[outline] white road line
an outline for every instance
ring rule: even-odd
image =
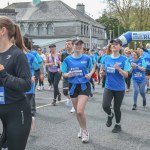
[[[52,104],[50,102],[49,104],[43,105],[36,107],[36,109],[38,109],[43,108],[48,106],[52,106]],[[56,104],[60,103],[65,102],[68,100],[66,99],[64,100],[62,100],[58,102],[56,102]]]

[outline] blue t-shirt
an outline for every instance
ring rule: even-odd
[[[36,70],[39,70],[41,66],[43,61],[39,54],[35,51],[32,51],[32,49],[29,53],[35,56],[38,62],[38,69]]]
[[[125,89],[125,80],[123,76],[119,73],[119,71],[114,68],[114,66],[117,62],[118,63],[120,68],[125,71],[129,71],[130,69],[130,64],[126,57],[122,55],[120,55],[117,57],[115,57],[115,58],[110,55],[109,55],[105,57],[104,61],[103,65],[104,63],[104,67],[106,74],[106,79],[105,88],[108,89],[116,91],[124,91]]]
[[[68,82],[74,84],[80,84],[89,82],[89,81],[86,77],[85,79],[85,75],[89,73],[90,69],[91,71],[93,67],[92,61],[89,56],[83,54],[78,58],[73,57],[73,55],[70,55],[66,58],[64,60],[62,64],[61,69],[62,73],[68,73],[70,70],[73,74],[73,77],[68,78]]]
[[[35,72],[39,66],[39,64],[35,56],[30,53],[26,53],[26,57],[27,56],[30,69],[31,75],[34,76]],[[35,83],[33,83],[32,82],[30,91],[26,92],[26,94],[31,94],[35,93]]]
[[[134,67],[132,73],[132,80],[133,80],[137,82],[145,82],[146,80],[145,71],[142,71],[140,70],[136,67]],[[137,65],[142,67],[145,68],[146,68],[147,65],[146,64],[145,60],[141,58],[139,58],[139,59],[135,61],[136,60],[132,60],[131,63],[133,63],[137,64]]]
[[[150,70],[150,55],[149,50],[148,52],[144,52],[143,57],[147,65],[146,69],[149,70]]]
[[[92,61],[93,64],[96,64],[97,60],[96,62],[96,59],[94,55],[90,55],[90,57]]]

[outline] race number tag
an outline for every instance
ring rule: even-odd
[[[115,68],[113,67],[107,67],[107,72],[109,73],[113,73],[114,75],[115,71]]]
[[[5,104],[4,91],[4,87],[0,87],[0,104]]]
[[[137,71],[134,75],[135,79],[136,78],[142,77],[142,73],[138,72]]]
[[[81,69],[77,68],[71,68],[71,73],[72,71],[73,76],[83,76],[83,73]]]

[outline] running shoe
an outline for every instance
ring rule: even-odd
[[[56,100],[54,98],[53,101],[51,104],[54,106],[56,106]]]
[[[59,93],[58,97],[58,101],[61,101],[61,93]]]
[[[41,87],[40,86],[36,89],[40,91],[41,91]]]
[[[72,110],[71,108],[70,113],[74,113],[75,111],[74,107],[72,107]]]
[[[82,129],[80,127],[80,130],[78,134],[78,138],[82,138]]]
[[[112,125],[112,121],[114,116],[114,114],[113,112],[111,117],[109,116],[108,115],[108,119],[106,123],[106,126],[109,127]]]
[[[135,104],[134,103],[132,110],[136,110],[137,109],[137,105]]]
[[[82,141],[83,143],[87,143],[89,140],[89,132],[87,130],[83,130],[82,133]]]
[[[121,126],[122,125],[118,125],[116,124],[113,129],[112,132],[114,133],[118,133],[122,131]]]

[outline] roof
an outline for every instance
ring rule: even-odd
[[[15,9],[16,12],[18,12],[16,19],[18,21],[31,21],[35,22],[40,21],[72,21],[79,20],[84,22],[89,23],[93,25],[98,26],[102,28],[104,28],[104,27],[94,20],[94,19],[87,15],[77,10],[72,8],[63,2],[59,0],[54,0],[56,1],[41,1],[41,3],[36,6],[31,3],[33,2],[24,2],[14,3],[6,7],[5,9]]]

